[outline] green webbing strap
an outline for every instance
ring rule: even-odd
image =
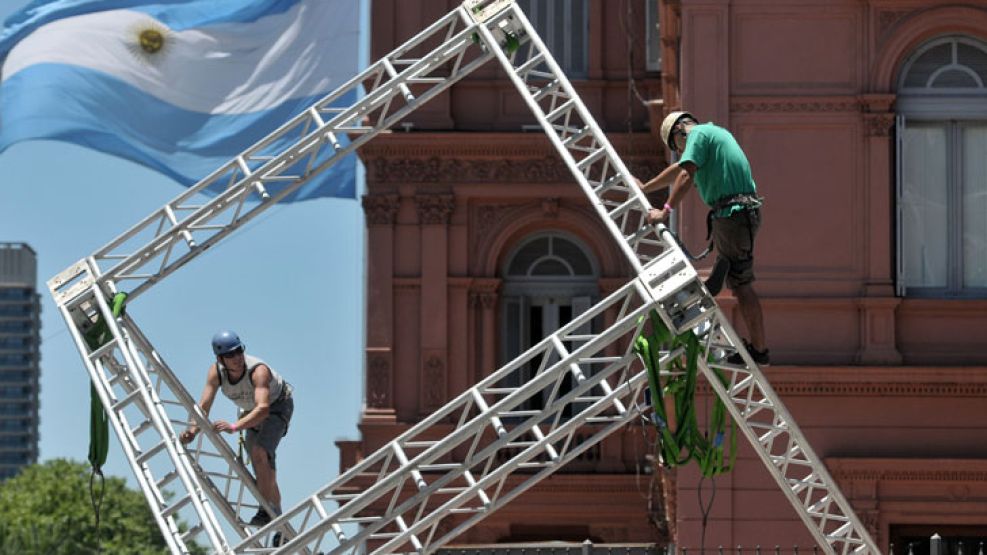
[[[654,413],[654,421],[659,435],[658,448],[661,461],[668,467],[680,466],[692,459],[696,460],[703,476],[708,477],[730,471],[736,459],[736,428],[733,422],[730,426],[730,454],[727,462],[724,443],[727,415],[723,402],[717,398],[707,422],[707,431],[701,431],[697,421],[695,400],[698,370],[698,359],[702,352],[699,340],[691,331],[675,337],[661,320],[656,311],[651,311],[651,335],[642,334],[635,340],[635,350],[646,366],[649,378],[649,387]],[[662,384],[659,365],[661,351],[671,351],[685,346],[685,356],[672,361],[668,370],[683,373],[669,378]],[[665,400],[666,395],[672,395],[675,429],[671,427]],[[719,370],[714,370],[717,376],[726,386],[726,378]]]
[[[107,458],[109,446],[109,420],[106,412],[102,405],[94,383],[91,383],[90,392],[91,401],[90,412],[90,442],[88,459],[92,468],[90,479],[90,494],[92,507],[94,512],[97,541],[97,550],[99,550],[100,520],[101,505],[105,491],[104,477],[101,469]],[[112,336],[109,326],[101,316],[89,330],[84,333],[84,338],[90,350],[94,351],[109,342]],[[125,312],[126,293],[117,293],[112,300],[112,312],[114,317],[118,317]],[[95,492],[95,480],[98,475],[100,484],[98,498]]]

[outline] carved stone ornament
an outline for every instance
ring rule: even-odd
[[[891,113],[869,113],[864,115],[866,135],[876,137],[885,136],[889,136],[891,129],[894,125],[895,121],[895,114]]]
[[[373,354],[369,356],[368,365],[367,394],[367,403],[369,407],[376,408],[387,408],[390,404],[390,365],[387,357],[381,354]]]
[[[375,183],[453,183],[476,182],[517,182],[540,183],[550,182],[557,183],[572,180],[569,170],[556,155],[542,158],[523,160],[486,160],[442,159],[435,157],[424,159],[402,158],[378,158],[373,161],[369,180]]]
[[[903,10],[886,10],[878,12],[878,34],[883,35],[893,26],[913,11],[912,9],[907,9]]]
[[[476,306],[487,309],[491,309],[495,307],[498,299],[498,291],[501,284],[501,280],[496,278],[482,278],[474,280],[470,288],[470,296]]]
[[[363,196],[362,203],[368,225],[394,225],[396,216],[400,203],[400,197],[396,194],[373,194]]]
[[[441,406],[444,401],[445,366],[443,359],[438,355],[432,354],[424,361],[423,376],[424,402],[426,410]]]
[[[471,242],[474,252],[478,243],[487,237],[491,231],[504,222],[512,219],[515,213],[523,211],[527,208],[525,205],[515,204],[508,205],[504,204],[498,204],[496,205],[484,205],[474,208],[470,220],[474,223],[470,227],[473,236]]]
[[[541,201],[542,212],[545,216],[553,219],[558,217],[559,205],[559,198],[546,198]]]
[[[755,97],[735,98],[731,104],[731,111],[738,112],[780,113],[801,112],[827,113],[846,112],[855,112],[859,110],[859,102],[856,97],[786,98]]]
[[[867,510],[859,513],[863,525],[873,540],[879,545],[881,544],[880,529],[880,515],[879,511],[873,510]]]
[[[424,225],[444,225],[449,223],[451,215],[455,206],[455,200],[453,195],[449,194],[417,194],[415,197],[420,223]]]

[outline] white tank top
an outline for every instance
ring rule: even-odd
[[[280,398],[285,386],[284,379],[260,359],[249,355],[244,355],[246,369],[243,376],[235,383],[231,383],[228,372],[221,362],[216,362],[221,384],[221,391],[241,409],[249,412],[255,408],[254,392],[255,388],[251,378],[253,370],[261,364],[267,365],[270,370],[271,378],[269,385],[269,403],[272,404]]]

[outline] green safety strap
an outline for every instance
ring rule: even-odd
[[[95,471],[99,471],[106,461],[109,447],[109,423],[108,416],[100,401],[95,385],[91,383],[90,434],[89,461]],[[112,337],[109,326],[103,318],[99,317],[93,326],[84,334],[84,338],[90,350],[94,351],[109,342]],[[114,317],[120,317],[125,311],[126,293],[118,293],[113,297],[111,309]]]
[[[675,337],[654,310],[650,312],[651,334],[643,332],[636,338],[634,349],[646,366],[649,379],[649,389],[654,412],[654,420],[659,437],[658,446],[660,460],[668,467],[681,466],[695,458],[703,476],[708,477],[731,471],[736,459],[736,425],[730,421],[729,440],[729,457],[725,453],[725,442],[728,417],[725,406],[719,398],[715,400],[704,431],[699,428],[695,400],[698,376],[698,359],[702,354],[700,341],[691,330]],[[685,347],[685,356],[671,361],[669,369],[682,375],[672,376],[662,383],[659,370],[661,353],[680,348]],[[669,416],[665,398],[670,396],[674,414]],[[720,370],[714,370],[718,379],[726,386],[726,378]]]
[[[102,552],[100,527],[101,521],[101,507],[105,491],[105,485],[102,468],[107,459],[109,446],[109,421],[107,413],[101,403],[95,384],[90,383],[90,442],[88,459],[92,468],[89,485],[92,508],[94,513],[97,553]],[[109,326],[103,317],[99,316],[93,326],[82,335],[91,351],[95,351],[110,341],[112,336]],[[126,293],[118,293],[112,298],[111,309],[114,318],[121,316],[125,311]],[[96,493],[96,478],[100,482],[99,493]]]

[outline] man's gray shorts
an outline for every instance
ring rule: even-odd
[[[249,453],[255,444],[263,448],[267,453],[272,469],[276,469],[276,450],[282,438],[286,433],[293,413],[293,400],[290,395],[280,399],[270,406],[270,410],[266,419],[257,427],[248,429],[245,441]]]

